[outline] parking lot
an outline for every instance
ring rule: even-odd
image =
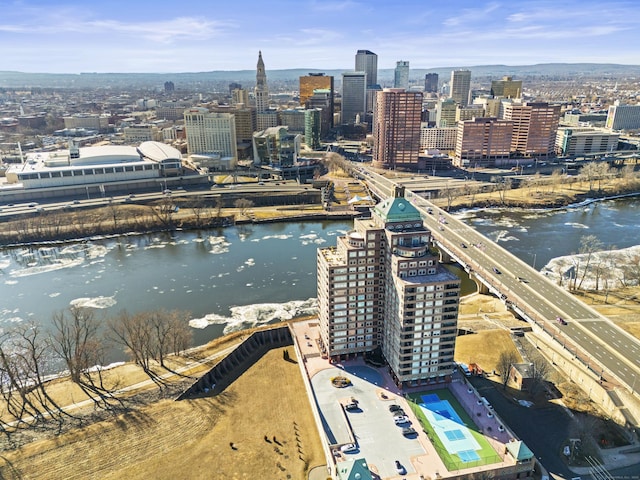
[[[416,469],[412,465],[412,458],[427,454],[417,435],[406,437],[402,435],[402,427],[410,424],[395,425],[393,414],[388,410],[390,404],[399,404],[409,416],[412,426],[423,435],[422,431],[403,398],[381,388],[385,383],[382,375],[376,370],[364,365],[352,365],[344,369],[334,366],[316,373],[311,380],[322,415],[325,419],[329,438],[333,437],[337,445],[355,442],[358,448],[355,452],[342,454],[347,459],[366,458],[370,468],[383,478],[397,476],[394,461],[398,460],[406,469],[408,474],[415,473]],[[352,386],[344,388],[334,388],[330,379],[339,375],[345,376],[351,380]],[[348,403],[353,397],[357,400],[359,409],[355,410],[345,411],[341,405]],[[381,391],[385,391],[386,398],[381,398]]]

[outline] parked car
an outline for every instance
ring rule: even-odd
[[[401,410],[397,410],[393,412],[392,412],[394,417],[399,417],[406,416],[406,415],[403,409],[399,409]]]
[[[359,410],[359,406],[358,404],[354,402],[351,402],[347,404],[346,403],[345,408],[348,412],[349,411]]]
[[[415,429],[412,427],[403,427],[402,430],[402,434],[405,436],[411,436],[417,433]]]
[[[389,410],[390,412],[394,412],[402,409],[399,405],[395,404],[393,404],[389,406]]]
[[[404,466],[397,460],[395,462],[395,469],[398,474],[402,475],[406,474],[406,470]]]
[[[340,451],[343,453],[354,453],[358,451],[358,449],[356,445],[352,443],[350,444],[346,444],[342,446],[341,445]]]
[[[396,425],[401,425],[409,422],[409,418],[405,416],[401,416],[397,417],[394,417],[394,421]]]

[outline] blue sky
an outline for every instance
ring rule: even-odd
[[[640,64],[640,37],[636,31],[640,20],[640,2],[636,0],[611,1],[573,0],[537,1],[502,0],[494,1],[472,0],[262,0],[258,1],[200,0],[116,0],[104,1],[0,0],[0,70],[61,73],[98,72],[186,72],[255,69],[258,50],[262,50],[267,70],[289,68],[353,69],[356,49],[370,49],[379,55],[379,68],[394,68],[396,60],[408,60],[412,68],[454,67],[491,64],[524,65],[539,63],[577,62]]]

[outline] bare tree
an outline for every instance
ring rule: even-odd
[[[603,244],[595,235],[588,235],[581,237],[579,252],[584,260],[584,264],[582,267],[580,279],[576,289],[580,290],[587,275],[590,270],[590,266],[596,252],[602,250]],[[576,279],[578,276],[578,272],[576,268]]]
[[[207,205],[203,197],[196,197],[191,204],[191,208],[195,221],[196,227],[202,226],[202,219],[205,211],[207,207]]]
[[[579,174],[580,179],[589,183],[589,191],[593,191],[593,185],[594,181],[598,178],[599,174],[599,168],[596,162],[591,162],[586,165],[580,169]]]
[[[118,232],[121,209],[118,204],[110,200],[107,206],[107,210],[113,226],[113,231]]]
[[[447,205],[446,210],[449,211],[451,207],[454,196],[455,198],[455,193],[454,189],[450,187],[448,183],[447,183],[444,188],[438,191],[438,197],[442,197],[446,198],[447,202]]]
[[[510,370],[512,365],[518,362],[518,357],[516,353],[512,350],[505,350],[500,353],[497,364],[498,372],[501,376],[502,385],[505,390],[509,379]]]
[[[240,214],[244,216],[249,208],[251,208],[254,206],[254,202],[248,199],[240,198],[241,199],[237,199],[234,203],[234,206],[239,209],[240,209]]]
[[[503,204],[505,204],[506,197],[506,193],[512,188],[512,179],[508,177],[497,176],[493,176],[490,181],[494,183],[499,195],[500,201]]]
[[[110,409],[121,402],[114,397],[111,389],[107,388],[104,384],[100,365],[104,364],[105,340],[100,334],[100,323],[91,309],[73,306],[66,311],[61,311],[54,314],[52,319],[53,329],[50,339],[52,347],[66,366],[72,381],[79,386],[86,395],[98,406]]]

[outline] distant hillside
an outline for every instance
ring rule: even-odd
[[[161,89],[165,81],[173,81],[177,88],[210,88],[232,82],[238,82],[249,87],[255,83],[255,70],[234,71],[189,72],[179,73],[89,73],[71,74],[27,73],[11,71],[0,71],[0,88],[29,88],[33,87],[52,88],[86,88],[130,87]],[[600,64],[579,63],[575,64],[556,63],[518,66],[498,65],[464,66],[456,67],[418,68],[410,70],[410,80],[420,80],[429,72],[439,73],[441,81],[449,77],[451,71],[455,69],[468,69],[472,71],[472,78],[498,78],[508,74],[517,78],[534,77],[568,78],[583,77],[598,77],[619,78],[640,76],[640,65]],[[299,68],[280,70],[267,70],[268,81],[274,83],[296,81],[299,76],[321,72],[334,76],[339,81],[341,75],[346,69],[321,70],[317,69]],[[393,80],[393,69],[379,69],[379,83],[385,86]]]

